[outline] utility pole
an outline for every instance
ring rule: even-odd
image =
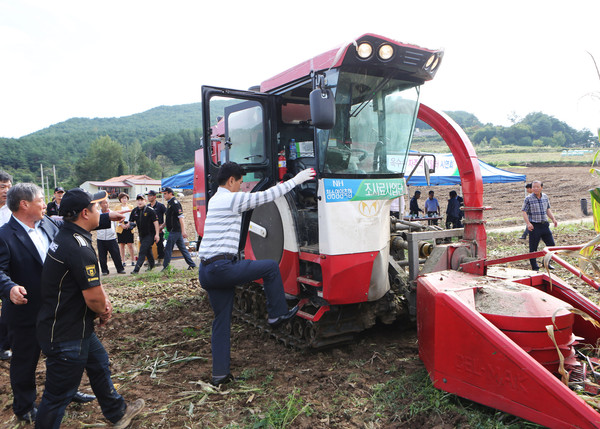
[[[44,194],[44,201],[46,201],[46,193],[44,183],[44,179],[43,164],[40,164],[41,176],[41,187]]]
[[[56,173],[55,165],[53,165],[53,169],[54,181],[54,188],[55,190],[57,186]]]

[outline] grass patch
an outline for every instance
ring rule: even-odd
[[[276,400],[273,400],[265,413],[254,416],[252,427],[256,429],[261,428],[277,429],[290,427],[294,421],[299,415],[304,414],[310,416],[312,412],[310,403],[305,404],[303,399],[298,396],[300,389],[294,389],[294,391],[287,396],[284,403],[280,403]]]
[[[417,427],[421,418],[430,419],[432,414],[437,414],[444,423],[459,427],[495,428],[500,429],[537,428],[543,427],[513,416],[458,397],[452,394],[436,389],[431,382],[425,368],[414,372],[402,375],[387,382],[373,386],[371,400],[373,404],[373,417],[374,423],[389,422],[401,422],[408,425],[413,424]],[[448,421],[449,416],[454,416],[453,421]]]

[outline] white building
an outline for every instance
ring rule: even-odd
[[[132,201],[139,193],[146,194],[152,189],[158,193],[161,189],[161,180],[155,180],[145,175],[121,175],[123,176],[114,177],[105,181],[87,181],[79,186],[92,194],[101,190],[106,190],[108,193],[110,198],[116,198],[119,193],[123,192],[127,193]]]

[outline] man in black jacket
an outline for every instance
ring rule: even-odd
[[[54,200],[48,203],[46,210],[46,214],[50,217],[55,216],[59,216],[60,203],[65,192],[64,187],[56,187],[54,191]]]
[[[113,424],[113,428],[125,429],[134,417],[140,413],[144,406],[144,400],[140,399],[128,404],[116,390],[111,380],[109,359],[106,351],[94,332],[94,319],[99,318],[99,327],[107,323],[112,314],[112,305],[102,286],[96,253],[92,245],[91,231],[99,227],[100,211],[97,202],[108,197],[104,190],[93,195],[78,187],[65,193],[60,213],[65,223],[52,242],[44,263],[41,290],[41,306],[38,314],[36,334],[42,350],[46,356],[46,382],[36,422],[36,429],[59,429],[66,408],[76,393],[84,371],[86,372],[104,415]]]
[[[137,207],[132,210],[130,217],[130,223],[133,227],[137,227],[140,241],[140,245],[137,262],[132,274],[137,274],[143,265],[146,258],[148,258],[148,271],[153,270],[155,263],[152,251],[152,245],[159,240],[159,228],[157,216],[153,209],[147,206],[145,198],[143,194],[138,194],[136,198]]]
[[[40,354],[40,349],[36,337],[36,321],[40,306],[40,291],[43,263],[46,257],[50,244],[58,232],[60,223],[55,222],[43,214],[46,207],[42,189],[31,183],[20,183],[11,188],[7,197],[7,204],[12,213],[11,220],[0,228],[0,293],[5,299],[6,306],[3,310],[8,328],[13,354],[10,369],[10,376],[13,395],[13,411],[19,420],[33,422],[37,414],[35,372]],[[73,399],[78,402],[87,402],[95,398],[91,395],[78,394]],[[106,214],[101,216],[101,228],[110,227],[110,217]],[[114,221],[123,219],[124,215],[114,212],[110,215]]]
[[[185,229],[183,209],[179,201],[174,196],[173,188],[168,187],[163,189],[163,193],[167,202],[167,210],[165,216],[165,222],[166,228],[169,233],[165,250],[165,255],[163,263],[163,271],[167,271],[171,259],[174,246],[177,245],[188,266],[188,270],[196,269],[196,266],[186,246],[184,241],[187,237]]]
[[[414,195],[410,200],[409,211],[410,215],[414,217],[418,217],[419,216],[419,212],[423,212],[423,210],[419,208],[418,203],[418,199],[420,198],[421,192],[417,190],[418,191],[415,191]]]
[[[157,264],[161,264],[164,257],[164,236],[165,220],[166,206],[157,200],[157,192],[151,189],[148,193],[148,206],[152,208],[155,212],[157,216],[159,225],[159,240],[156,245],[157,247]]]

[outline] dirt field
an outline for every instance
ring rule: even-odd
[[[134,277],[124,276],[107,280],[107,289],[116,308],[121,310],[106,328],[96,330],[112,359],[113,379],[126,400],[144,397],[147,404],[144,414],[132,423],[131,428],[278,427],[311,428],[438,428],[471,427],[459,412],[436,413],[436,402],[428,399],[432,389],[415,382],[415,386],[399,386],[396,380],[416,375],[423,379],[424,369],[419,357],[415,327],[399,325],[379,326],[360,335],[356,342],[330,350],[310,353],[293,350],[259,334],[253,328],[234,322],[232,338],[232,370],[246,378],[227,389],[216,390],[207,385],[211,373],[210,332],[212,312],[193,272],[178,271],[168,276],[155,273]],[[534,168],[514,170],[527,175],[527,180],[540,179],[551,199],[553,209],[559,221],[581,218],[580,198],[588,198],[587,190],[597,183],[584,168]],[[485,185],[485,205],[494,207],[485,214],[490,228],[523,224],[520,215],[524,183]],[[106,424],[96,402],[90,404],[69,406],[63,428],[101,427]],[[0,428],[18,427],[10,408],[12,399],[8,376],[8,362],[1,361],[0,366]],[[489,253],[495,257],[526,251],[525,246],[516,233],[498,236],[491,234],[488,241]],[[583,242],[595,235],[590,229],[578,228],[563,231],[559,229],[555,235],[558,244]],[[436,191],[444,209],[446,196],[452,188],[436,187]],[[38,367],[39,397],[42,391],[45,367],[42,361]],[[498,417],[498,424],[512,423],[519,427],[519,420],[506,415]],[[183,197],[184,208],[191,209],[191,197]],[[190,209],[187,230],[193,231]],[[82,390],[89,392],[89,386],[84,379]],[[463,407],[467,401],[456,400]]]
[[[600,179],[589,174],[589,167],[530,167],[526,168],[512,168],[506,169],[519,174],[526,174],[527,182],[540,179],[544,185],[543,192],[547,194],[550,198],[552,210],[559,222],[567,220],[580,219],[582,215],[580,200],[585,197],[588,201],[588,209],[591,213],[589,190],[600,185]],[[520,210],[525,195],[524,182],[502,184],[484,184],[484,206],[491,208],[484,213],[489,228],[493,228],[524,224]],[[453,189],[458,191],[458,187],[439,186],[430,188],[410,188],[411,195],[418,189],[422,191],[421,208],[429,190],[434,189],[443,211],[445,211],[449,191]]]

